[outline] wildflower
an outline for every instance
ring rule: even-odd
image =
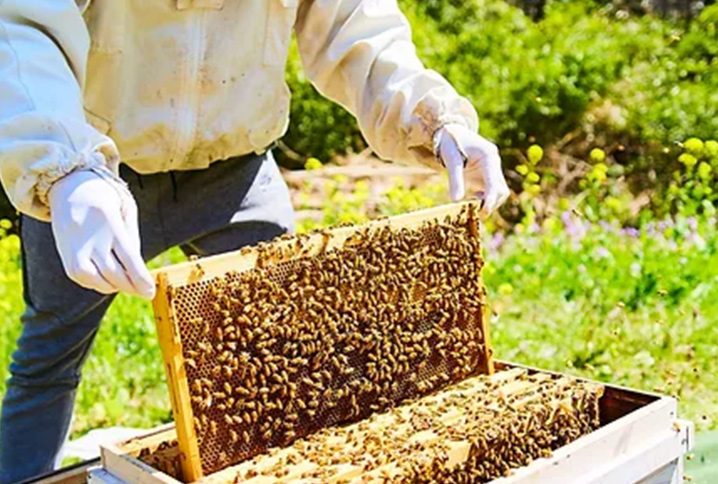
[[[711,175],[712,171],[712,167],[708,163],[704,162],[702,162],[698,165],[697,172],[698,176],[702,179],[708,179]]]
[[[512,294],[514,290],[513,286],[509,283],[502,283],[498,288],[498,292],[499,294],[504,296],[508,296]]]
[[[608,196],[605,200],[605,205],[611,210],[615,212],[619,211],[621,208],[621,201],[617,198],[612,196]]]
[[[538,195],[541,191],[541,187],[538,185],[534,184],[530,184],[525,187],[526,191],[530,194],[534,196]]]
[[[705,142],[705,151],[709,156],[714,157],[718,157],[718,141],[713,140],[709,140]]]
[[[596,250],[596,254],[597,258],[599,258],[604,259],[609,257],[610,256],[610,252],[604,247],[598,247]]]
[[[308,171],[319,169],[323,166],[320,160],[316,159],[318,158],[310,157],[306,162],[304,168]]]
[[[527,156],[531,164],[536,165],[543,158],[544,150],[539,146],[534,144],[528,148],[527,152]]]
[[[594,180],[600,183],[606,181],[607,177],[608,166],[604,163],[597,163],[593,168],[589,175],[589,178]]]
[[[598,148],[593,148],[595,149],[592,149],[589,155],[591,162],[596,163],[602,163],[604,162],[606,158],[606,154],[603,150]]]
[[[517,174],[518,173],[523,176],[525,176],[529,173],[529,169],[527,165],[523,164],[521,164],[516,167]]]
[[[633,227],[629,227],[621,229],[620,234],[632,238],[638,238],[640,235],[640,231],[637,229]]]
[[[684,147],[686,151],[695,155],[700,155],[703,151],[705,146],[703,141],[698,138],[693,137],[689,139],[684,143]]]
[[[538,183],[540,180],[540,176],[536,173],[534,172],[530,172],[526,178],[526,180],[530,183]]]
[[[688,153],[684,153],[679,156],[678,161],[684,165],[688,168],[691,168],[696,165],[698,161],[696,157]]]
[[[6,219],[2,219],[1,221],[0,219],[0,229],[8,230],[12,228],[12,223],[11,221]]]
[[[558,221],[556,218],[552,217],[548,217],[543,221],[542,225],[542,229],[547,232],[553,232],[557,227],[558,229]]]
[[[496,250],[500,248],[505,240],[505,235],[501,232],[496,232],[490,240],[489,246],[491,250]]]

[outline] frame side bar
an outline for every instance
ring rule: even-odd
[[[165,274],[159,273],[156,278],[157,282],[157,291],[153,304],[159,340],[162,351],[172,407],[175,419],[182,471],[184,480],[190,482],[196,481],[203,477],[200,455],[196,437],[189,390],[179,334],[173,315],[169,284]]]

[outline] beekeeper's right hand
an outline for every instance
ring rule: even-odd
[[[149,299],[154,297],[155,285],[141,255],[137,208],[134,198],[124,184],[107,169],[77,170],[54,183],[48,194],[52,228],[57,248],[67,275],[80,286],[105,294],[123,292]]]

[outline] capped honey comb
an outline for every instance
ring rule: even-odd
[[[485,290],[481,277],[482,260],[475,203],[463,203],[377,221],[358,227],[344,227],[301,236],[290,236],[236,253],[192,262],[158,273],[159,291],[154,303],[175,416],[184,480],[192,481],[331,426],[353,422],[460,381],[473,374],[493,372],[485,317]]]
[[[601,384],[579,381],[570,377],[540,373],[531,374],[526,370],[517,368],[488,376],[483,375],[472,377],[434,393],[353,424],[323,429],[284,448],[275,448],[239,465],[228,468],[202,480],[207,483],[290,484],[350,483],[355,484],[382,483],[485,483],[507,475],[539,458],[548,457],[552,451],[596,430],[600,426],[599,401],[605,389]],[[164,461],[167,468],[175,461],[169,453],[151,462]]]

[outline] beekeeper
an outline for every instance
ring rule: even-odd
[[[104,314],[118,291],[152,299],[155,287],[144,262],[176,245],[189,254],[209,255],[268,239],[293,229],[293,212],[287,188],[269,149],[287,128],[290,95],[283,76],[293,29],[307,75],[322,94],[354,113],[371,148],[382,158],[441,166],[448,170],[452,199],[464,197],[464,170],[477,170],[484,182],[484,216],[501,204],[508,194],[497,147],[478,135],[477,112],[438,73],[425,69],[416,56],[409,25],[393,0],[0,0],[0,174],[5,191],[20,212],[25,304],[22,333],[13,359],[0,422],[0,484],[10,483],[53,469],[68,431],[80,372]]]

